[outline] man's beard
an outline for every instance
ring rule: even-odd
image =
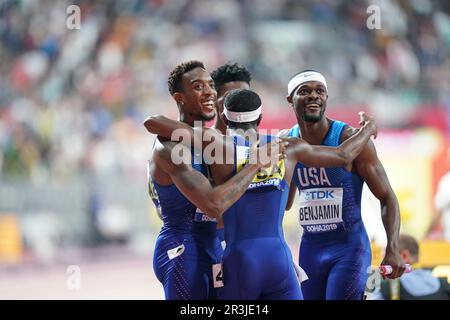
[[[216,115],[216,112],[212,113],[210,114],[212,115],[208,115],[201,113],[200,112],[200,117],[202,121],[209,121],[214,119]]]
[[[211,113],[211,115],[209,114],[205,114],[201,112],[196,113],[192,112],[189,112],[190,116],[197,121],[209,121],[214,119],[216,115],[216,112]]]
[[[322,110],[319,115],[309,115],[305,112],[302,117],[305,122],[313,123],[317,123],[318,122],[322,119],[324,113]]]

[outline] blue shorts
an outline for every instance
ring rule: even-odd
[[[224,287],[218,289],[218,298],[222,300],[300,300],[303,298],[298,279],[293,264],[291,252],[285,243],[279,238],[259,238],[253,239],[241,240],[226,246],[223,258],[223,277]]]
[[[212,272],[212,265],[219,263],[222,255],[222,248],[217,237],[193,235],[188,233],[173,232],[158,236],[156,243],[153,261],[153,266],[155,274],[159,281],[163,284],[166,300],[207,300],[216,299],[216,292],[213,285]]]
[[[366,283],[369,275],[368,270],[371,264],[371,249],[369,240],[363,223],[360,220],[347,230],[342,229],[324,234],[304,234],[301,243],[299,257],[299,265],[304,269],[310,279],[302,283],[302,290],[305,300],[362,300],[364,293]]]

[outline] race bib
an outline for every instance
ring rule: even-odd
[[[219,288],[224,286],[223,278],[223,274],[222,265],[221,263],[217,264],[214,264],[212,265],[213,281],[214,288]]]
[[[300,194],[300,201],[299,218],[300,224],[304,227],[306,231],[311,232],[330,231],[336,229],[338,225],[343,222],[342,212],[343,190],[342,188],[317,188],[313,189],[302,190]]]
[[[261,168],[247,188],[249,190],[262,187],[273,186],[280,190],[280,185],[285,175],[286,170],[284,160],[279,160],[277,164],[273,165],[268,168]],[[237,173],[239,172],[249,160],[249,148],[245,146],[236,146]]]

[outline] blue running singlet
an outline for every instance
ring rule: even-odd
[[[362,299],[371,261],[371,250],[369,240],[361,218],[361,197],[364,180],[356,173],[348,171],[344,168],[315,168],[306,166],[298,162],[293,175],[293,181],[300,191],[300,202],[299,217],[300,223],[304,230],[300,246],[299,263],[310,279],[302,283],[302,291],[305,299],[323,299],[356,300]],[[346,124],[339,121],[332,121],[330,128],[322,144],[326,146],[339,146],[342,133]],[[297,124],[290,129],[289,135],[293,137],[299,137],[299,128]]]
[[[163,284],[166,300],[197,300],[216,299],[216,294],[213,285],[212,266],[220,262],[223,251],[216,230],[217,223],[205,215],[181,193],[175,185],[162,186],[153,181],[149,170],[148,178],[150,194],[153,201],[163,220],[163,226],[157,238],[154,252],[153,263],[154,272],[159,281]],[[194,160],[192,167],[207,176],[207,167],[203,164],[197,164]]]
[[[247,300],[287,300],[302,299],[302,294],[293,264],[291,252],[284,239],[282,224],[285,208],[289,191],[289,187],[284,179],[285,173],[284,161],[279,161],[277,165],[262,170],[254,179],[243,196],[223,214],[226,246],[223,257],[223,287],[218,289],[218,298],[226,300],[242,299]],[[235,136],[234,140],[236,153],[235,163],[237,173],[248,159],[248,142],[241,137]],[[271,140],[271,136],[267,136],[267,143]],[[265,136],[260,136],[262,144]]]

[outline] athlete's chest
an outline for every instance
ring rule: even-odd
[[[300,189],[304,189],[316,187],[321,187],[325,188],[330,187],[340,187],[347,181],[352,178],[352,174],[343,168],[322,168],[311,167],[305,166],[298,161],[294,170],[294,177],[295,182]]]
[[[334,168],[312,167],[305,166],[301,162],[297,162],[294,171],[294,182],[298,187],[300,189],[319,188],[342,187],[343,184],[350,179],[352,174],[344,168]],[[332,121],[326,131],[322,133],[318,133],[312,136],[302,135],[299,125],[291,128],[290,135],[300,137],[312,145],[319,145],[331,147],[338,147],[341,139],[343,130],[346,125],[342,122],[336,121]]]

